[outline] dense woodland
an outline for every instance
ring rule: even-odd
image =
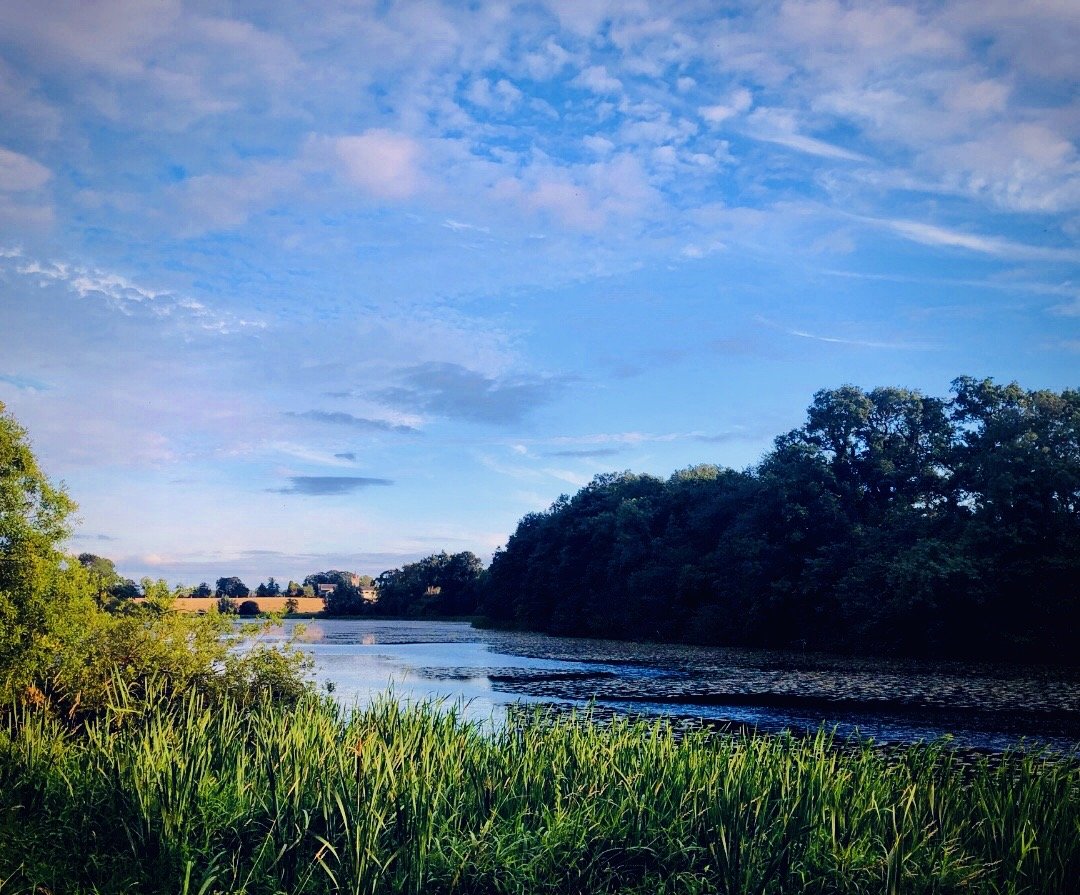
[[[546,511],[525,516],[484,577],[480,611],[496,624],[561,634],[756,646],[913,654],[1070,660],[1080,652],[1080,391],[1027,391],[1018,386],[960,377],[947,401],[900,388],[861,389],[851,386],[817,392],[803,426],[781,436],[757,467],[742,472],[702,464],[663,479],[628,473],[600,475],[572,497],[562,497]]]

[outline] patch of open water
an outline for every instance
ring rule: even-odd
[[[467,718],[498,723],[508,706],[520,703],[583,707],[591,703],[600,711],[633,715],[664,716],[693,723],[734,724],[770,732],[815,730],[823,724],[845,735],[867,736],[879,743],[904,743],[950,735],[956,747],[996,751],[1034,742],[1059,751],[1074,751],[1080,739],[1080,669],[874,659],[829,655],[562,638],[526,633],[482,630],[456,622],[359,620],[306,621],[301,643],[314,659],[316,681],[344,703],[365,703],[391,689],[399,699],[416,701],[438,698],[461,703]],[[289,621],[285,633],[291,632],[297,623]]]

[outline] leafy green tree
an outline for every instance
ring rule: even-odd
[[[112,560],[89,553],[83,553],[78,556],[78,561],[88,572],[94,587],[98,604],[102,606],[106,605],[113,596],[113,590],[124,581],[116,570]]]
[[[202,582],[192,590],[191,595],[192,597],[203,598],[207,598],[215,595],[207,582]]]
[[[77,727],[84,717],[102,711],[120,688],[136,700],[149,686],[169,697],[195,688],[208,694],[250,701],[273,693],[277,698],[294,699],[307,689],[302,677],[304,659],[298,653],[257,644],[241,654],[230,649],[237,641],[226,621],[215,615],[201,617],[170,611],[173,595],[166,582],[145,580],[146,603],[121,603],[114,612],[105,612],[98,603],[99,584],[88,567],[61,550],[75,506],[62,489],[51,485],[36,462],[25,432],[0,406],[0,705],[27,705],[53,713],[60,722]]]
[[[336,570],[329,570],[324,572],[313,573],[305,577],[303,584],[314,588],[321,584],[332,584],[336,586],[348,587],[352,586],[354,575],[352,572]]]
[[[141,596],[141,592],[138,584],[131,579],[122,579],[119,583],[115,584],[110,590],[113,601],[111,605],[114,609],[118,602],[121,603],[135,598]]]
[[[144,577],[139,584],[145,601],[145,605],[153,611],[159,613],[168,612],[173,606],[176,596],[164,579],[153,580],[148,577]]]
[[[217,579],[215,593],[219,597],[226,597],[236,599],[240,599],[250,596],[250,591],[239,577],[231,576]]]
[[[281,591],[280,586],[272,576],[266,583],[260,583],[256,590],[256,595],[262,597],[274,597],[280,595]]]
[[[469,551],[451,555],[443,551],[397,569],[384,571],[375,581],[378,597],[376,611],[382,614],[425,617],[470,615],[475,613],[479,596],[479,582],[484,570],[481,561]]]
[[[0,699],[7,703],[32,689],[38,692],[63,675],[71,653],[82,651],[95,630],[95,588],[88,570],[76,562],[69,562],[59,547],[70,532],[68,521],[75,505],[63,490],[50,484],[38,465],[24,431],[0,404],[0,676]]]
[[[803,425],[780,436],[757,467],[741,472],[705,465],[678,472],[665,481],[626,472],[598,476],[575,495],[560,497],[546,512],[526,515],[482,578],[481,611],[496,624],[567,634],[763,646],[989,657],[1070,659],[1080,649],[1080,405],[1080,391],[1025,391],[1019,385],[960,378],[949,401],[901,388],[864,389],[848,385],[816,392]],[[415,596],[424,565],[380,577],[380,607],[431,608]]]

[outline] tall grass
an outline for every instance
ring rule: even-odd
[[[361,893],[715,892],[720,893],[1064,893],[1080,891],[1080,771],[1076,762],[1015,753],[992,763],[962,764],[941,745],[913,747],[887,755],[868,746],[841,750],[825,732],[811,738],[679,735],[663,722],[593,724],[574,718],[531,715],[494,732],[466,722],[450,707],[400,705],[389,698],[355,713],[312,697],[291,708],[266,703],[241,711],[229,703],[210,705],[194,694],[181,701],[125,702],[121,694],[113,710],[74,736],[42,714],[15,712],[0,729],[0,892]]]

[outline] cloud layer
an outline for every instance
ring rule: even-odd
[[[37,3],[9,0],[0,6],[0,398],[29,428],[48,469],[78,497],[86,527],[142,568],[207,569],[207,561],[256,565],[256,557],[411,557],[452,544],[485,553],[498,545],[520,516],[613,465],[663,473],[704,460],[742,466],[755,462],[776,434],[797,423],[814,389],[843,382],[911,385],[939,395],[962,372],[1054,388],[1077,383],[1080,256],[1080,11],[1075,4],[984,0],[925,2],[790,0],[725,7],[697,0],[345,3],[209,5],[176,0]]]

